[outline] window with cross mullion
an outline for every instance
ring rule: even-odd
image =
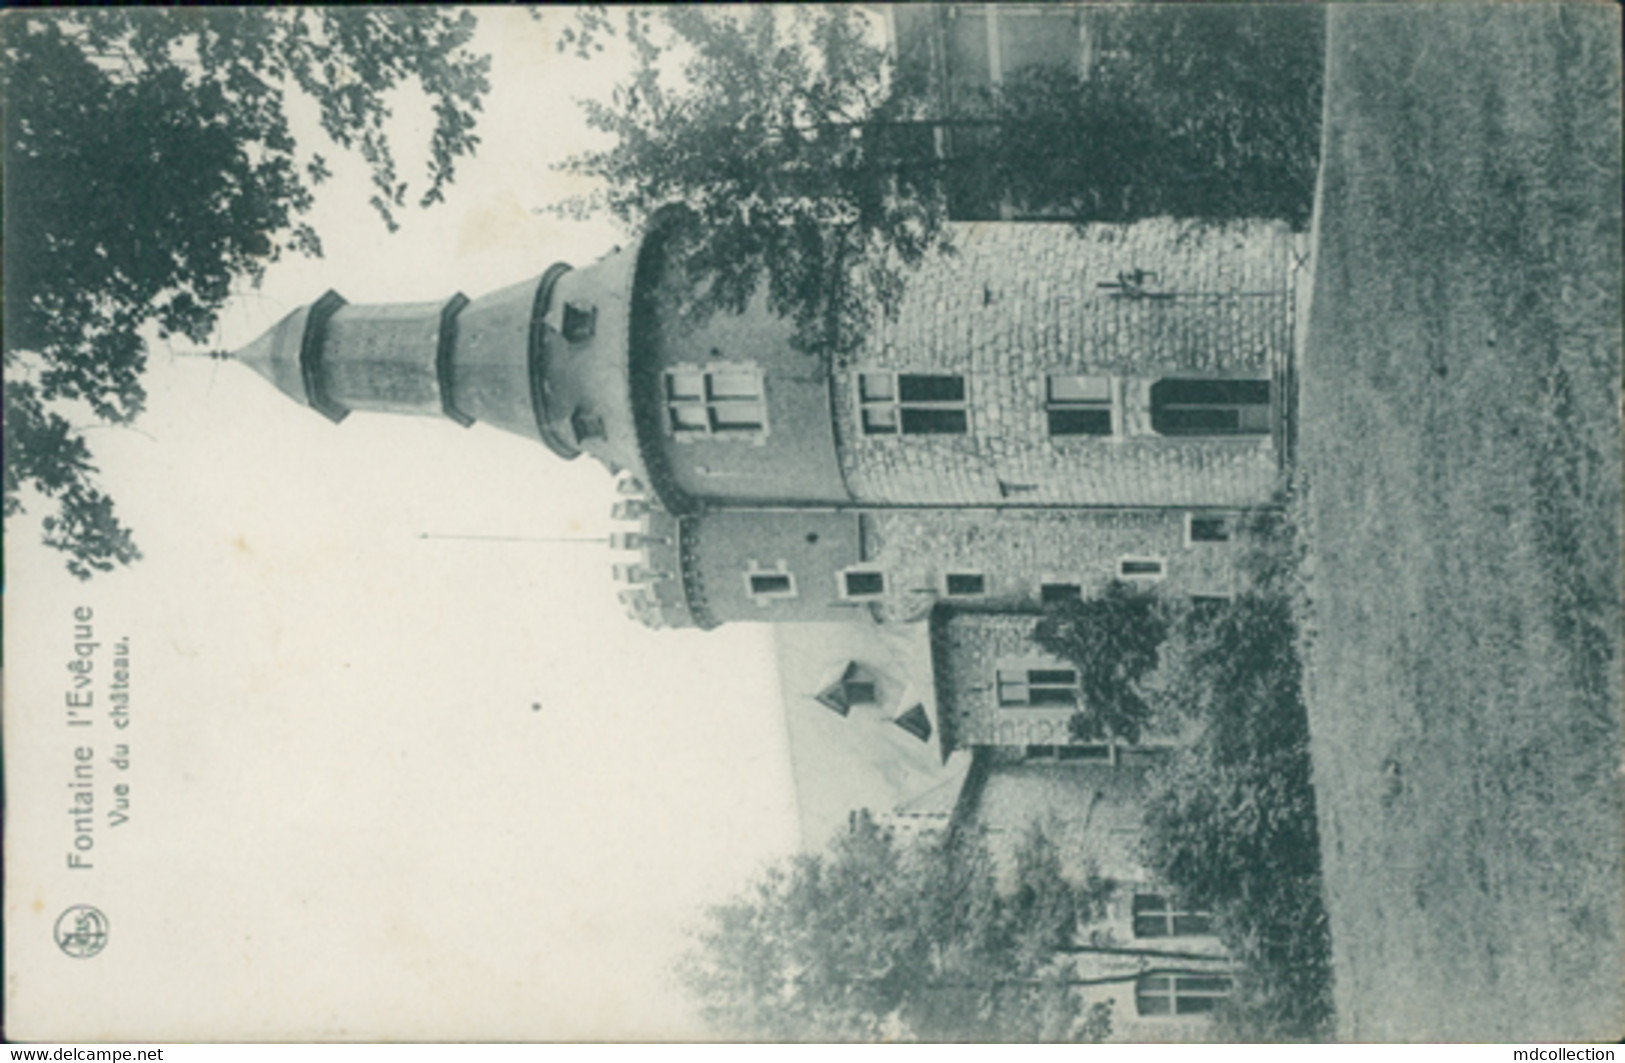
[[[866,435],[964,434],[968,429],[965,377],[955,374],[899,373],[872,371],[859,373],[859,395],[861,423]]]
[[[666,375],[666,400],[672,431],[684,435],[720,435],[760,433],[766,428],[766,414],[760,375],[755,369],[741,366],[704,369],[685,369],[668,371]]]

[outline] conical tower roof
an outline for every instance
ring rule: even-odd
[[[319,367],[322,326],[346,301],[331,289],[314,303],[295,310],[250,344],[234,353],[233,358],[253,370],[283,393],[302,405],[310,406],[335,421],[342,420],[348,410],[332,401],[321,386]]]

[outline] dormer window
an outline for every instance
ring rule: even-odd
[[[817,701],[843,717],[848,715],[851,707],[856,705],[875,704],[878,699],[878,687],[877,676],[868,668],[854,661],[850,661],[843,665],[833,678],[814,696]]]
[[[590,304],[571,301],[564,304],[561,330],[565,339],[573,343],[582,342],[594,336],[596,324],[596,307]]]

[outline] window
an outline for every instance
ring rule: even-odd
[[[1164,574],[1164,567],[1162,559],[1127,557],[1121,559],[1119,565],[1119,577],[1125,579],[1160,579]]]
[[[1252,435],[1268,434],[1270,430],[1270,383],[1266,380],[1177,379],[1161,379],[1151,388],[1152,427],[1158,434],[1176,436]]]
[[[574,302],[566,302],[562,314],[562,333],[569,342],[581,342],[591,337],[595,333],[596,317],[596,306]]]
[[[964,597],[979,596],[985,594],[985,578],[982,574],[962,573],[948,573],[945,578],[946,594],[952,597]]]
[[[997,693],[999,706],[1017,708],[1068,707],[1077,705],[1079,700],[1077,672],[1072,668],[1028,667],[999,668],[997,672]]]
[[[791,577],[787,574],[752,574],[749,578],[752,595],[782,595],[790,592],[792,588]]]
[[[745,574],[749,594],[759,606],[766,606],[775,600],[797,597],[797,590],[793,576],[782,561],[772,568],[765,568],[752,559]]]
[[[844,665],[834,679],[815,695],[815,700],[845,718],[853,705],[874,704],[877,700],[878,685],[874,674],[853,660]]]
[[[1187,542],[1221,543],[1231,541],[1231,520],[1224,516],[1187,514]]]
[[[755,369],[746,367],[725,367],[706,370],[669,370],[666,375],[666,398],[671,430],[682,436],[750,434],[761,433],[766,427],[765,405],[760,375]]]
[[[1113,434],[1112,389],[1110,378],[1100,376],[1074,376],[1050,375],[1047,384],[1047,408],[1049,435],[1078,435],[1109,436]]]
[[[1135,997],[1137,1014],[1144,1016],[1201,1014],[1213,1011],[1231,993],[1231,979],[1224,975],[1163,974],[1142,976],[1136,982]]]
[[[865,372],[859,374],[859,391],[861,424],[865,434],[964,434],[968,428],[965,382],[963,376],[948,374],[895,374],[888,372]]]
[[[1040,599],[1042,604],[1055,604],[1070,601],[1081,600],[1081,585],[1073,583],[1042,583],[1040,587]]]
[[[878,571],[846,571],[841,573],[842,596],[850,598],[878,596],[885,593],[885,574]]]
[[[1212,922],[1210,913],[1186,909],[1166,895],[1149,893],[1136,893],[1132,900],[1133,933],[1136,938],[1168,937],[1206,935],[1212,934]]]

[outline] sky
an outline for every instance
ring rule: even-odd
[[[145,555],[137,565],[79,584],[25,521],[8,530],[5,606],[6,944],[8,1036],[36,1040],[508,1040],[685,1039],[705,1036],[668,973],[701,906],[735,892],[765,863],[796,848],[795,813],[771,644],[763,627],[650,632],[623,616],[605,545],[527,540],[606,535],[615,496],[608,472],[585,457],[566,464],[540,445],[479,425],[358,413],[337,426],[286,399],[246,368],[156,344],[148,374],[149,410],[133,429],[92,428],[87,435],[108,488]],[[551,47],[561,17],[485,8],[477,44],[495,60],[477,158],[463,162],[445,204],[413,215],[391,236],[366,205],[365,174],[329,149],[337,173],[312,212],[327,257],[282,262],[229,309],[212,346],[236,349],[331,286],[353,303],[443,300],[458,290],[472,296],[534,276],[559,259],[583,266],[631,236],[607,224],[558,221],[540,208],[583,187],[551,166],[592,141],[570,97],[606,94],[621,66],[613,54],[586,63]],[[58,915],[75,903],[98,906],[111,924],[106,949],[88,960],[66,957],[51,936]],[[428,137],[426,108],[402,108],[395,133],[403,164]],[[110,683],[127,639],[129,727],[116,728]],[[76,781],[90,784],[93,827],[76,829]],[[66,866],[83,832],[89,869]],[[74,688],[76,659],[90,660],[89,686]],[[76,688],[94,697],[71,726]],[[302,126],[299,143],[319,146],[320,132]]]

